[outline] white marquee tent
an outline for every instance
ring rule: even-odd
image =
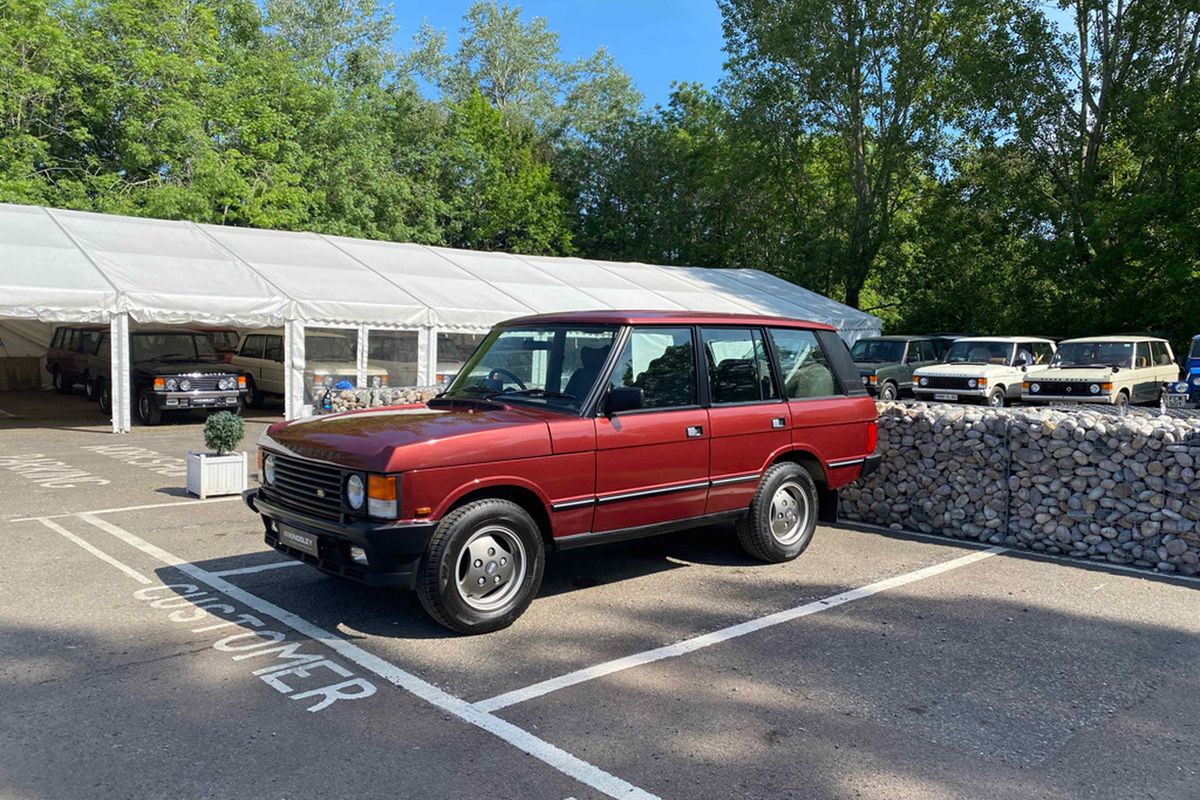
[[[32,320],[44,323],[104,323],[111,324],[114,374],[128,374],[128,332],[130,323],[250,327],[284,326],[287,373],[286,416],[297,416],[303,403],[304,327],[357,328],[360,372],[364,367],[371,329],[415,331],[419,382],[432,383],[436,369],[438,332],[482,333],[499,321],[532,313],[590,309],[676,309],[769,314],[827,322],[838,328],[846,342],[881,331],[880,319],[763,272],[747,269],[712,269],[479,252],[304,233],[238,228],[0,204],[0,320]],[[129,384],[113,385],[113,431],[128,431],[130,420]]]

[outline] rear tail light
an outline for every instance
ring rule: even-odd
[[[876,421],[868,423],[867,431],[866,452],[869,454],[873,454],[877,446],[878,434],[878,426]]]
[[[368,514],[373,517],[389,519],[398,517],[397,486],[396,476],[371,475],[368,478]]]

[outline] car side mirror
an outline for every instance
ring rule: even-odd
[[[1028,362],[1024,356],[1018,356],[1014,363],[1016,364],[1014,365],[1022,368],[1026,367]]]
[[[614,387],[606,394],[603,406],[603,411],[605,415],[610,417],[623,412],[644,408],[644,393],[642,389],[637,387]]]

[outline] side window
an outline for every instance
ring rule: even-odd
[[[690,328],[643,327],[634,329],[614,370],[611,380],[611,387],[640,387],[644,394],[644,408],[667,408],[692,406],[697,404],[695,362]]]
[[[777,398],[765,346],[760,331],[752,329],[732,329],[706,328],[701,331],[708,372],[711,400],[715,404],[760,402]]]
[[[261,335],[249,335],[244,342],[240,352],[240,355],[250,358],[263,358],[263,343],[264,337]]]
[[[1154,361],[1157,366],[1166,366],[1171,364],[1172,360],[1165,342],[1157,341],[1151,343],[1151,350],[1154,356]]]
[[[100,331],[82,331],[80,339],[79,348],[80,352],[88,355],[92,355],[96,353],[97,346],[100,336]]]
[[[73,351],[77,350],[80,337],[80,331],[76,329],[71,329],[69,339],[64,344],[64,348]]]
[[[282,336],[274,335],[269,335],[261,338],[265,340],[263,358],[270,360],[283,363],[283,340]]]
[[[907,351],[906,363],[910,364],[922,362],[928,360],[926,350],[926,343],[921,341],[909,341]]]
[[[50,346],[52,348],[59,348],[64,337],[64,328],[57,328],[54,333]]]
[[[1150,363],[1148,356],[1147,348],[1145,343],[1134,343],[1132,346],[1132,362],[1135,368],[1146,368]]]
[[[1034,365],[1043,365],[1048,363],[1053,353],[1051,346],[1047,343],[1041,342],[1036,342],[1032,344],[1032,349],[1034,360]]]
[[[777,355],[783,383],[788,399],[805,399],[837,396],[845,394],[840,385],[831,366],[814,333],[804,330],[776,328],[770,330],[773,345]]]

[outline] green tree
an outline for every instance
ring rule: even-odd
[[[451,106],[443,153],[443,189],[448,207],[443,224],[447,243],[454,246],[486,250],[507,250],[535,254],[566,254],[572,249],[566,202],[552,179],[549,165],[539,159],[536,146],[505,124],[504,113],[493,107],[479,92]]]

